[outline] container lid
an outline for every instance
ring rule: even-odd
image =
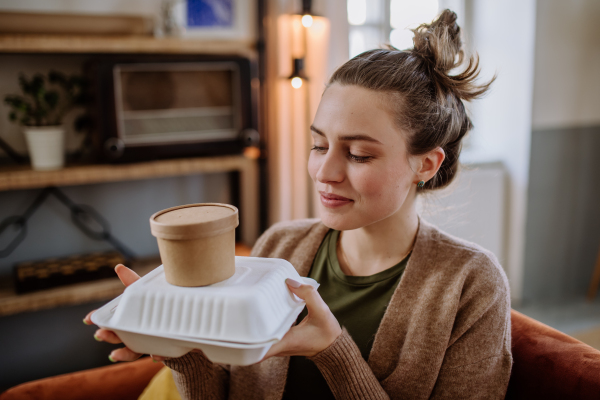
[[[198,203],[169,208],[158,212],[154,214],[150,217],[150,223],[152,235],[159,238],[171,240],[188,240],[219,235],[236,228],[239,224],[238,209],[232,205],[217,203]]]
[[[168,284],[165,279],[163,266],[158,267],[125,289],[117,307],[112,307],[109,314],[93,314],[93,321],[108,329],[139,333],[150,336],[177,339],[191,338],[198,340],[219,342],[220,347],[231,343],[257,344],[281,339],[288,330],[304,307],[306,303],[290,292],[285,283],[287,277],[318,287],[314,280],[300,277],[294,267],[287,260],[255,257],[236,257],[236,272],[230,279],[211,285],[202,287],[181,287]]]

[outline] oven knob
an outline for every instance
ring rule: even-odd
[[[123,141],[121,139],[112,137],[106,140],[104,144],[105,152],[109,157],[115,159],[120,158],[123,154],[125,146]]]
[[[241,139],[245,146],[258,146],[259,144],[260,139],[260,135],[258,131],[254,129],[248,128],[249,129],[244,129],[241,133]]]

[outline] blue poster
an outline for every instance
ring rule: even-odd
[[[187,27],[234,27],[233,9],[233,2],[236,0],[187,0]]]

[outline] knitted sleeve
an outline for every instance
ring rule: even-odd
[[[362,356],[358,347],[345,328],[343,328],[343,332],[329,347],[312,357],[309,357],[318,367],[333,393],[336,399],[377,400],[389,399],[389,397],[382,387],[369,366]]]
[[[497,272],[488,274],[484,279],[480,279],[477,285],[473,284],[464,288],[460,306],[455,319],[454,328],[430,399],[479,399],[483,398],[501,400],[505,398],[512,367],[511,340],[510,297],[506,278]]]
[[[172,375],[182,400],[194,400],[198,399],[215,400],[224,400],[228,397],[229,371],[225,366],[211,362],[201,351],[193,351],[181,357],[168,359],[164,361],[165,365],[169,367],[172,371]]]

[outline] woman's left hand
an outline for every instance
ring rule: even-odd
[[[313,286],[301,283],[291,279],[287,279],[286,282],[290,291],[306,302],[308,314],[298,325],[292,327],[281,340],[273,345],[269,350],[262,361],[274,356],[314,356],[331,345],[342,332],[342,330],[339,323],[319,294],[317,290]]]

